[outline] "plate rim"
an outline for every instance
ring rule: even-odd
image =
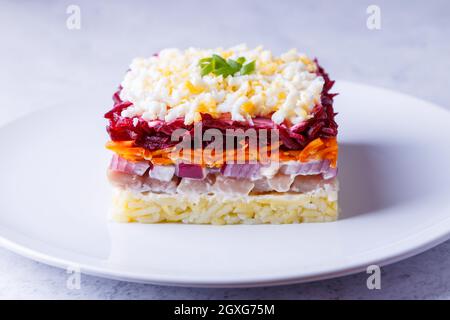
[[[311,282],[336,278],[354,274],[366,271],[366,268],[371,265],[375,265],[382,267],[408,258],[424,252],[450,239],[450,217],[442,221],[431,226],[417,234],[403,239],[389,247],[395,247],[397,250],[391,250],[389,255],[387,255],[382,258],[373,258],[355,262],[342,266],[329,268],[324,272],[309,272],[309,274],[290,274],[285,276],[255,277],[255,279],[239,280],[232,281],[215,279],[216,280],[200,279],[187,279],[182,277],[166,276],[153,276],[116,271],[104,267],[94,266],[84,263],[80,263],[70,259],[49,255],[41,250],[31,248],[4,237],[0,229],[0,246],[19,255],[50,266],[68,270],[66,269],[70,266],[77,266],[82,274],[100,277],[114,280],[157,285],[180,287],[219,288],[244,288],[276,286]],[[413,246],[409,245],[409,249],[402,249],[403,243],[410,243],[413,241],[420,243]],[[429,231],[441,228],[444,232]],[[420,240],[422,234],[429,239],[424,240]],[[378,252],[389,246],[385,246],[377,249]]]

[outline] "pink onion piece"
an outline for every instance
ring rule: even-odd
[[[176,165],[176,175],[180,177],[194,179],[204,179],[206,176],[206,170],[199,165],[194,164],[180,163]]]
[[[257,179],[261,177],[260,172],[261,166],[258,162],[254,164],[226,164],[222,166],[221,171],[222,175],[226,177],[231,177],[241,179]]]
[[[289,174],[289,175],[293,174],[297,174],[303,166],[305,164],[303,164],[299,162],[294,162],[296,163],[292,163],[285,165],[281,166],[280,171],[281,173],[285,174]]]
[[[111,161],[110,166],[110,170],[115,171],[141,176],[145,174],[145,173],[150,167],[150,163],[146,161],[132,162],[118,156],[118,155],[114,154]]]
[[[303,163],[301,162],[291,163],[282,166],[280,170],[283,174],[290,175],[315,175],[322,174],[324,179],[329,179],[334,178],[337,174],[337,168],[332,168],[330,160],[326,159],[326,160]]]
[[[329,159],[325,159],[327,160],[322,161],[322,166],[320,170],[321,173],[325,173],[330,168],[331,162]]]
[[[283,174],[292,175],[314,175],[322,173],[326,171],[330,165],[330,160],[323,160],[321,161],[314,161],[305,163],[299,162],[291,163],[282,166],[280,170]]]
[[[323,173],[323,178],[326,180],[331,179],[337,176],[338,170],[338,168],[337,167],[333,168],[334,167],[329,167],[327,171]]]
[[[307,173],[310,174],[318,174],[322,172],[321,170],[323,166],[323,162],[326,162],[324,161],[318,161],[320,162],[313,163],[309,172]]]

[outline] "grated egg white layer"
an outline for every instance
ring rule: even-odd
[[[286,120],[293,124],[299,123],[309,117],[312,109],[320,100],[324,79],[316,74],[317,65],[306,56],[293,49],[277,57],[272,52],[261,47],[250,49],[245,44],[227,49],[202,49],[190,48],[184,51],[177,49],[164,49],[156,56],[134,59],[121,85],[122,89],[120,96],[123,101],[129,101],[134,104],[121,112],[123,117],[139,116],[149,121],[158,119],[168,121],[184,116],[186,125],[201,120],[200,113],[207,113],[217,117],[224,113],[230,113],[232,120],[252,122],[252,117],[272,115],[272,120],[279,124]],[[210,74],[202,77],[198,63],[200,59],[217,54],[226,59],[236,59],[244,56],[247,62],[256,61],[255,71],[247,76],[238,74],[226,77]]]

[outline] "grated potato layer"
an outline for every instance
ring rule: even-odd
[[[113,201],[112,217],[115,221],[124,222],[156,223],[165,222],[176,222],[194,224],[214,224],[218,225],[231,224],[287,224],[307,222],[323,222],[334,221],[338,218],[337,190],[333,188],[323,188],[304,194],[275,193],[264,195],[253,195],[244,197],[230,198],[211,195],[203,195],[193,198],[175,194],[163,194],[149,193],[145,194],[122,189],[116,189]]]

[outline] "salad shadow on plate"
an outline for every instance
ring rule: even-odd
[[[437,190],[424,180],[430,178],[426,173],[414,172],[415,179],[411,179],[411,173],[408,168],[423,168],[432,161],[425,151],[422,155],[412,154],[413,148],[407,145],[392,145],[345,143],[341,143],[339,147],[339,179],[340,189],[339,194],[340,218],[344,219],[399,205],[405,202],[414,200],[428,195]]]

